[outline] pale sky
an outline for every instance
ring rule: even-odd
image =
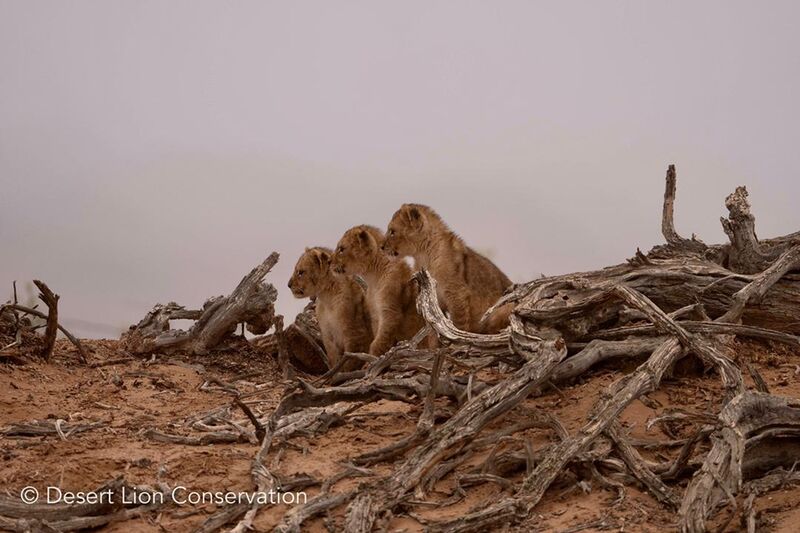
[[[660,241],[660,211],[666,165],[674,162],[678,169],[677,228],[685,236],[695,232],[708,243],[724,241],[718,217],[725,214],[724,197],[738,185],[747,184],[762,238],[800,229],[800,106],[800,8],[794,2],[430,2],[380,2],[22,1],[0,0],[0,300],[10,295],[12,280],[44,279],[61,297],[61,317],[79,336],[115,336],[160,301],[199,307],[208,296],[228,293],[246,273],[275,249],[282,259],[268,278],[279,290],[278,310],[291,318],[306,302],[294,300],[285,284],[304,246],[333,245],[348,227],[364,222],[384,228],[402,202],[429,203],[474,248],[487,252],[514,281],[614,264]]]

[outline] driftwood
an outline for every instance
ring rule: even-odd
[[[48,307],[48,314],[43,313],[39,310],[18,304],[16,300],[16,284],[14,284],[14,302],[0,305],[0,341],[2,337],[2,330],[7,328],[5,323],[9,322],[6,311],[10,311],[13,315],[15,335],[15,341],[8,346],[0,346],[0,352],[13,346],[22,346],[23,329],[29,329],[28,337],[35,336],[29,322],[20,318],[19,313],[29,315],[46,320],[45,333],[38,352],[45,360],[49,360],[53,352],[58,331],[62,332],[67,339],[76,347],[81,362],[87,364],[87,352],[81,342],[58,322],[58,306],[59,296],[53,292],[45,283],[39,280],[34,280],[34,284],[40,290],[39,299]]]
[[[245,323],[250,333],[263,334],[272,326],[274,317],[274,303],[278,293],[273,286],[262,281],[278,260],[278,254],[274,252],[248,274],[228,296],[208,299],[201,310],[189,310],[173,302],[164,305],[158,304],[136,325],[132,326],[122,337],[123,344],[128,351],[139,354],[180,350],[195,354],[205,354],[221,344],[235,332],[238,324]],[[196,319],[195,324],[187,331],[170,329],[169,322],[178,319]]]
[[[87,350],[85,349],[80,340],[59,324],[57,327],[64,335],[75,346],[78,351],[79,356],[82,362],[86,363]],[[47,319],[47,315],[38,311],[38,310],[21,305],[7,304],[4,307],[16,310],[22,313],[31,315],[40,318]]]
[[[19,423],[0,428],[0,435],[23,437],[38,437],[52,435],[57,435],[64,441],[71,435],[80,433],[107,426],[105,422],[69,423],[61,419],[51,421],[39,421],[35,420],[29,423]]]
[[[764,439],[779,439],[800,438],[800,400],[792,399],[752,392],[744,392],[729,401],[719,416],[722,427],[712,437],[714,444],[701,469],[686,489],[679,514],[681,531],[704,531],[706,518],[723,498],[730,497],[741,490],[743,478],[742,463],[747,453],[758,453],[758,450],[748,451],[756,447],[756,441],[762,445]],[[796,456],[787,454],[782,460],[796,461]]]
[[[316,316],[315,303],[311,301],[287,328],[282,330],[282,334],[274,333],[254,338],[250,342],[257,349],[266,355],[280,360],[288,355],[288,360],[291,365],[306,373],[319,374],[326,372],[330,367],[323,345],[322,338]],[[281,356],[281,349],[288,353]]]
[[[48,313],[43,345],[41,354],[45,360],[49,360],[52,354],[55,345],[58,328],[58,305],[59,295],[53,293],[47,285],[39,280],[34,280],[34,283],[40,292],[39,297],[45,304],[48,309]]]

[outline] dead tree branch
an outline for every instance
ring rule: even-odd
[[[77,349],[80,358],[83,363],[87,363],[87,352],[80,341],[61,325],[58,325],[58,330],[62,332],[67,338]],[[0,312],[5,308],[11,309],[47,320],[48,316],[38,310],[17,304],[6,304],[0,307]]]
[[[686,532],[702,532],[706,530],[705,521],[722,499],[738,493],[742,485],[742,464],[745,457],[747,440],[752,438],[760,432],[768,431],[775,435],[777,429],[782,429],[784,435],[791,434],[800,437],[800,404],[797,400],[753,392],[744,392],[732,399],[721,412],[719,417],[723,426],[714,436],[714,444],[700,471],[692,480],[685,493],[679,513],[680,529]]]
[[[249,331],[256,334],[265,333],[273,323],[274,313],[274,303],[278,293],[271,284],[266,284],[262,280],[277,262],[279,255],[274,252],[248,274],[227,297],[212,298],[205,303],[202,311],[188,311],[174,302],[163,306],[159,304],[136,325],[123,335],[123,341],[128,351],[141,354],[157,351],[167,352],[177,350],[181,350],[200,355],[207,353],[235,333],[237,324],[246,323]],[[196,322],[188,331],[168,329],[170,320],[196,317]]]
[[[45,360],[49,361],[55,345],[58,328],[58,305],[59,295],[53,293],[47,285],[39,280],[32,281],[40,291],[39,298],[48,307],[48,313],[43,345],[41,353]]]

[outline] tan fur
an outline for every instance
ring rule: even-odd
[[[365,290],[350,276],[335,275],[331,270],[332,251],[326,248],[316,247],[307,249],[299,258],[288,284],[295,297],[300,298],[308,297],[316,300],[316,312],[325,348],[332,367],[338,363],[344,352],[364,353],[368,350],[372,341],[372,329],[366,302]],[[353,360],[346,363],[342,370],[354,370],[362,364],[358,361]]]
[[[487,309],[497,301],[511,284],[507,276],[487,258],[468,247],[459,236],[455,234],[431,208],[417,204],[404,204],[394,215],[389,224],[383,247],[388,254],[395,256],[413,256],[417,268],[428,270],[437,282],[437,295],[444,310],[448,312],[456,327],[467,331],[483,333],[496,332],[508,325],[509,309],[502,309],[495,313],[486,324],[481,324],[481,318]]]
[[[340,240],[334,253],[333,262],[333,270],[343,274],[361,276],[367,284],[367,300],[375,333],[375,337],[369,349],[370,354],[381,355],[398,342],[412,338],[425,324],[416,310],[417,287],[410,281],[412,271],[404,261],[389,257],[380,250],[383,236],[379,229],[364,225],[350,228]]]

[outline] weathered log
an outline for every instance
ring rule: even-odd
[[[719,415],[722,426],[713,436],[714,444],[701,469],[692,480],[686,490],[679,513],[680,529],[685,532],[702,532],[706,530],[705,521],[712,511],[723,498],[729,498],[740,491],[742,483],[742,463],[745,456],[747,440],[753,438],[758,432],[769,431],[775,434],[776,429],[782,429],[788,434],[800,439],[800,401],[793,399],[752,392],[743,392],[728,403]]]
[[[306,504],[296,506],[287,512],[283,519],[282,523],[274,528],[274,533],[300,533],[304,522],[309,519],[345,503],[352,499],[355,495],[355,491],[332,494],[324,493],[310,500]]]
[[[305,306],[303,311],[296,316],[295,321],[283,330],[283,339],[285,343],[291,365],[306,373],[315,374],[322,374],[329,370],[328,359],[322,343],[321,334],[317,320],[314,301]],[[279,359],[280,353],[280,343],[275,333],[251,339],[251,344],[265,354]]]
[[[761,271],[773,262],[780,250],[768,250],[763,248],[755,233],[755,219],[750,210],[750,206],[747,199],[748,193],[746,187],[740,186],[726,198],[725,205],[729,212],[728,218],[721,217],[720,222],[731,243],[727,253],[727,267],[736,272],[747,273],[755,273]]]
[[[621,265],[600,271],[577,273],[549,278],[521,300],[515,312],[521,318],[538,326],[555,328],[563,334],[568,342],[586,339],[614,324],[625,308],[610,292],[614,286],[623,284],[640,292],[666,311],[673,311],[699,302],[711,317],[719,318],[730,310],[736,294],[756,278],[752,276],[733,273],[708,260],[693,256],[655,260],[649,265]],[[755,298],[747,301],[743,308],[741,318],[743,324],[793,334],[800,334],[800,324],[795,317],[796,303],[800,298],[800,282],[783,276],[759,299]],[[781,263],[786,272],[795,267]],[[736,322],[733,320],[720,320],[720,322]]]
[[[439,305],[436,295],[437,282],[424,268],[413,276],[419,287],[419,293],[417,301],[417,309],[424,319],[434,330],[441,340],[452,343],[476,347],[484,350],[508,352],[508,342],[509,336],[507,332],[495,334],[478,334],[459,330],[444,313]]]
[[[150,353],[156,351],[167,352],[179,350],[201,355],[218,346],[235,332],[237,324],[246,323],[251,332],[264,333],[272,324],[274,313],[274,303],[278,293],[273,286],[262,281],[265,276],[278,261],[278,254],[274,252],[248,274],[227,297],[218,297],[210,299],[204,304],[202,312],[187,310],[173,301],[165,306],[157,305],[136,325],[131,327],[121,338],[127,350],[133,353]],[[196,323],[187,331],[169,329],[169,321],[179,318],[196,318]]]
[[[685,239],[679,236],[674,227],[674,202],[676,194],[676,173],[675,166],[671,164],[668,167],[666,179],[666,187],[664,197],[662,216],[662,233],[666,241],[671,244],[675,243],[679,243]]]
[[[676,193],[676,186],[677,178],[675,165],[669,165],[667,170],[666,181],[662,214],[662,234],[667,242],[668,246],[673,249],[673,254],[675,250],[680,250],[685,253],[701,253],[708,249],[706,245],[692,236],[692,239],[687,239],[680,236],[675,229],[674,224],[674,204]]]
[[[732,306],[719,321],[723,322],[737,322],[742,318],[747,304],[752,301],[758,303],[762,301],[768,291],[789,271],[800,268],[800,243],[785,252],[772,264],[762,272],[750,283],[735,293],[732,297]]]
[[[680,500],[676,494],[667,486],[663,482],[659,477],[654,474],[636,450],[627,441],[621,433],[621,428],[617,422],[613,422],[606,430],[606,434],[610,437],[623,460],[634,475],[658,500],[667,505],[673,509],[677,509],[680,504]]]
[[[48,313],[43,345],[41,350],[41,354],[46,361],[49,361],[55,345],[58,329],[58,305],[59,295],[55,294],[45,283],[39,280],[32,281],[40,291],[39,298],[48,307]]]
[[[800,337],[772,330],[757,327],[738,324],[731,324],[722,322],[678,321],[681,326],[690,332],[711,335],[719,335],[726,334],[774,341],[795,347],[800,347]],[[591,334],[592,339],[611,339],[630,336],[650,335],[658,332],[658,328],[653,324],[626,326],[604,330]]]
[[[79,340],[61,325],[56,326],[64,335],[76,348],[80,359],[83,363],[87,363],[87,351]],[[5,309],[10,309],[41,318],[47,320],[47,315],[35,309],[17,304],[5,304],[0,307],[0,313]]]
[[[676,322],[664,313],[649,300],[636,291],[621,285],[615,288],[615,293],[627,302],[645,313],[653,322],[655,326],[672,335],[679,340],[683,346],[718,367],[724,385],[731,396],[742,391],[743,387],[741,372],[728,357],[719,350],[713,343],[689,333]]]
[[[73,423],[67,424],[62,418],[54,421],[48,420],[39,421],[35,420],[29,423],[19,423],[11,424],[0,429],[0,435],[13,436],[38,437],[52,435],[59,435],[64,441],[69,435],[76,434],[107,426],[104,422]]]
[[[330,361],[324,348],[321,331],[316,312],[316,302],[311,302],[304,307],[303,312],[297,315],[293,324],[289,329],[287,337],[291,343],[293,358],[300,361],[304,368],[319,370],[330,369]],[[292,341],[292,334],[299,338]]]
[[[595,365],[603,361],[617,357],[631,357],[651,353],[666,340],[662,337],[651,337],[649,338],[633,338],[616,341],[592,340],[578,353],[567,358],[556,367],[550,379],[554,382],[561,382],[579,376]]]

